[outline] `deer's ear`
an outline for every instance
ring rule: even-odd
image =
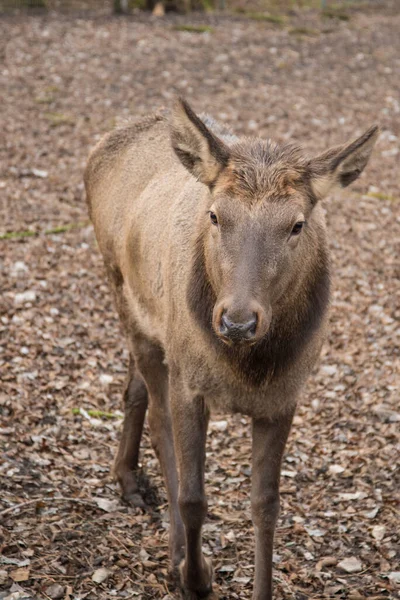
[[[311,160],[309,164],[311,176],[311,185],[314,193],[318,199],[322,199],[333,187],[346,187],[358,178],[367,164],[379,133],[379,126],[374,126],[369,129],[360,137],[346,145],[333,148],[318,156]]]
[[[183,165],[196,179],[211,187],[215,182],[223,168],[227,165],[229,158],[229,150],[222,140],[213,134],[191,108],[185,100],[178,98],[173,108],[170,129],[172,147]]]

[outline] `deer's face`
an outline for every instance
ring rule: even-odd
[[[207,271],[217,299],[214,307],[212,324],[216,334],[227,344],[251,344],[256,342],[268,332],[275,308],[284,294],[290,292],[289,287],[298,274],[298,268],[302,253],[306,252],[309,245],[307,233],[307,217],[311,213],[299,196],[298,201],[282,202],[260,201],[251,207],[240,199],[222,194],[215,197],[208,213],[204,215],[205,227],[205,257]]]
[[[374,127],[350,144],[332,149],[310,160],[298,147],[290,145],[282,146],[258,139],[240,141],[229,137],[229,145],[217,137],[183,100],[176,103],[171,124],[171,138],[173,149],[187,170],[209,188],[209,208],[202,216],[203,247],[206,271],[216,299],[212,317],[212,326],[217,336],[227,344],[254,344],[267,334],[280,302],[285,301],[285,295],[301,294],[301,278],[313,276],[307,272],[310,255],[318,250],[316,238],[324,224],[317,202],[336,186],[345,187],[358,177],[367,163],[378,133],[378,128]]]

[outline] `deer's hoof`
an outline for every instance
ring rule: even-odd
[[[121,473],[116,468],[115,476],[119,483],[122,491],[122,497],[124,501],[128,504],[133,507],[144,509],[146,508],[146,504],[143,499],[143,498],[138,489],[135,473],[132,471],[125,470]]]
[[[176,573],[179,578],[180,576],[180,566],[182,563],[184,559],[185,553],[185,549],[183,545],[177,545],[171,552],[171,572],[172,572]]]
[[[168,571],[170,579],[175,585],[179,586],[181,581],[180,565],[183,560],[184,554],[184,549],[183,547],[173,552],[172,557]]]
[[[217,600],[218,597],[212,589],[212,577],[213,573],[211,560],[203,557],[202,571],[199,574],[196,570],[196,573],[190,572],[186,565],[185,560],[182,561],[179,567],[181,583],[182,597],[185,600]]]
[[[147,506],[142,497],[140,493],[133,493],[131,494],[123,493],[122,497],[123,497],[124,501],[132,507],[140,508],[144,510]]]

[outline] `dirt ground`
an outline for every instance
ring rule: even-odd
[[[0,598],[127,599],[177,599],[177,591],[168,579],[167,544],[168,521],[165,491],[147,433],[142,454],[143,488],[149,509],[145,512],[125,506],[110,473],[121,429],[121,394],[128,358],[85,207],[82,174],[88,151],[100,135],[128,116],[136,118],[168,104],[176,91],[186,96],[198,111],[208,111],[239,133],[298,141],[314,153],[355,136],[375,122],[383,129],[368,169],[350,190],[335,193],[325,202],[333,257],[334,282],[329,335],[321,360],[302,397],[288,445],[282,473],[282,509],[277,532],[274,561],[276,598],[295,600],[324,598],[356,600],[398,598],[399,570],[399,389],[400,95],[400,15],[393,4],[380,3],[379,10],[350,10],[348,20],[322,18],[314,11],[291,11],[279,25],[242,16],[148,17],[113,18],[66,15],[4,17],[0,22],[1,85],[0,208],[1,299],[0,344],[1,485]],[[206,482],[210,509],[204,532],[204,553],[213,556],[216,584],[221,599],[250,599],[254,569],[249,495],[251,450],[248,418],[214,415],[209,429]],[[187,24],[211,28],[203,33],[176,28]]]

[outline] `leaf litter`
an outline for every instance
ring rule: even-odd
[[[21,15],[0,22],[0,36],[4,60],[0,78],[4,91],[0,179],[1,201],[0,438],[3,459],[0,465],[1,508],[0,598],[137,599],[177,598],[177,591],[168,574],[168,521],[165,489],[146,429],[141,459],[140,485],[148,507],[144,510],[125,506],[111,474],[121,427],[121,397],[128,359],[83,198],[82,174],[88,149],[120,119],[136,118],[168,104],[176,91],[188,97],[199,111],[207,110],[239,133],[302,142],[314,153],[355,136],[376,120],[383,131],[367,171],[351,190],[334,193],[325,205],[330,236],[334,276],[329,335],[320,361],[303,394],[285,455],[281,491],[282,508],[276,536],[274,570],[276,596],[283,599],[326,598],[371,599],[396,598],[399,582],[398,473],[395,460],[399,455],[399,242],[399,99],[400,17],[392,2],[382,2],[377,9],[355,11],[348,22],[331,20],[328,32],[315,11],[294,11],[283,27],[242,17],[201,16],[212,30],[202,34],[177,31],[172,25],[199,24],[199,16],[121,19]],[[249,420],[241,416],[214,415],[208,436],[206,481],[209,512],[204,534],[204,552],[213,558],[217,590],[230,600],[251,598],[254,564],[250,501],[251,445]],[[292,36],[286,26],[319,30],[319,36]],[[36,98],[49,97],[51,115],[69,115],[50,119]]]

